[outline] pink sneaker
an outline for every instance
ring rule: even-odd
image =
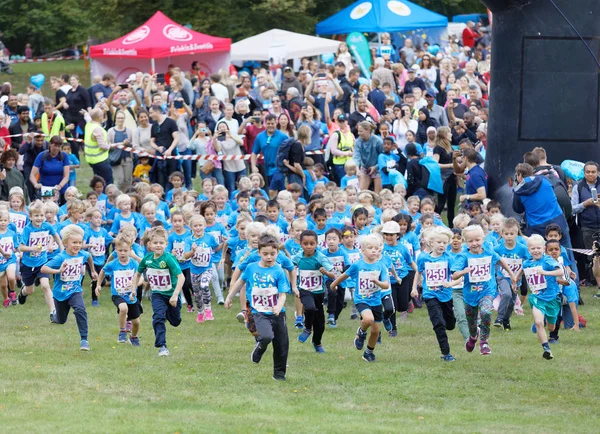
[[[480,333],[478,327],[477,332],[477,336],[476,334],[475,338],[469,337],[465,343],[465,348],[467,352],[472,352],[474,349],[476,345]]]
[[[487,342],[481,342],[480,345],[480,354],[483,356],[490,355],[491,353],[491,349],[489,346]]]
[[[213,315],[212,310],[207,308],[205,311],[206,315],[206,319],[207,321],[211,321],[214,320],[214,316]]]
[[[189,313],[193,313],[194,311],[194,309],[192,305],[187,305],[187,312]]]
[[[8,308],[10,304],[10,300],[9,299],[5,299],[3,302],[3,306],[4,308]]]
[[[204,313],[198,313],[196,322],[198,323],[202,323],[205,322],[205,317]]]
[[[10,293],[9,291],[9,296],[10,302],[12,305],[16,305],[17,303],[17,295],[15,291],[11,291]]]
[[[129,321],[127,321],[126,324],[126,332],[129,333],[132,331],[132,323]]]

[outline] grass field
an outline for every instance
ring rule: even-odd
[[[237,311],[214,306],[215,322],[196,325],[194,315],[182,312],[183,322],[177,330],[168,326],[167,339],[172,356],[158,359],[151,323],[151,307],[146,300],[140,335],[142,348],[117,343],[117,316],[107,288],[101,295],[101,307],[91,308],[88,282],[84,283],[92,350],[87,354],[78,350],[79,338],[73,314],[65,325],[50,324],[41,292],[29,297],[26,305],[0,309],[0,322],[3,332],[0,342],[0,420],[2,432],[118,433],[141,432],[341,432],[464,432],[598,433],[598,411],[600,352],[596,328],[600,320],[600,300],[592,298],[595,288],[582,292],[586,303],[580,311],[588,320],[588,328],[581,332],[561,331],[560,344],[553,346],[555,360],[545,361],[537,337],[529,331],[532,320],[528,307],[524,317],[513,317],[513,332],[492,330],[490,344],[494,355],[487,357],[466,353],[458,329],[449,333],[451,349],[458,361],[449,365],[439,360],[439,350],[425,309],[415,311],[406,322],[399,322],[399,336],[393,340],[384,336],[382,345],[376,348],[377,363],[365,364],[351,343],[359,323],[349,320],[349,309],[344,311],[336,329],[326,329],[323,342],[327,354],[317,355],[309,343],[301,344],[296,340],[298,333],[291,325],[288,382],[273,382],[270,348],[258,367],[249,361],[254,339],[234,318]],[[78,186],[85,193],[91,174],[85,164],[78,172]],[[49,77],[53,72],[35,69]]]

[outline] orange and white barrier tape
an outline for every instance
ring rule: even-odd
[[[73,60],[82,58],[82,56],[59,56],[55,57],[42,58],[22,59],[13,59],[8,62],[12,64],[19,63],[35,63],[48,62],[64,60]]]

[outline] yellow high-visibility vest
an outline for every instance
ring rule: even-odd
[[[53,116],[52,120],[52,124],[50,128],[48,128],[48,115],[44,112],[41,118],[41,125],[42,131],[44,135],[52,137],[53,136],[60,136],[60,131],[65,129],[65,121],[63,117],[60,112],[56,111]]]
[[[99,124],[95,122],[88,122],[85,127],[84,142],[85,148],[85,157],[86,161],[90,164],[97,164],[102,162],[108,159],[109,155],[109,150],[105,150],[100,147],[97,142],[93,135],[93,131],[98,128],[102,129],[105,142],[107,142],[107,131]]]

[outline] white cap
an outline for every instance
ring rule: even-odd
[[[396,234],[400,233],[400,227],[398,223],[394,221],[387,221],[383,226],[381,232],[385,234]]]
[[[136,81],[137,80],[137,76],[136,73],[132,73],[127,79],[126,82]]]

